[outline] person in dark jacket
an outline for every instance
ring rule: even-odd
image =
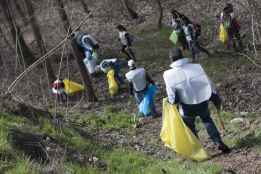
[[[73,38],[75,41],[78,47],[83,53],[85,57],[84,57],[83,61],[87,69],[90,74],[95,74],[95,69],[98,57],[97,54],[97,50],[99,49],[99,45],[96,39],[89,34],[79,30],[73,33]]]
[[[125,54],[127,55],[129,61],[130,60],[136,60],[135,54],[134,53],[131,47],[132,45],[133,40],[132,39],[131,35],[128,33],[126,28],[122,25],[119,25],[116,27],[119,32],[119,39],[122,45],[122,47],[121,51]]]
[[[195,24],[191,23],[191,21],[185,17],[181,19],[182,21],[182,26],[189,49],[191,52],[192,54],[192,58],[194,62],[196,59],[196,55],[201,52],[203,52],[207,54],[208,56],[210,55],[209,51],[201,46],[199,41],[199,37],[201,33],[201,28],[199,24]]]
[[[234,49],[236,50],[236,49],[240,50],[243,49],[243,45],[241,37],[240,30],[241,28],[239,23],[235,16],[234,12],[233,5],[229,3],[227,3],[220,15],[220,21],[224,26],[227,30],[228,34],[228,38],[227,47],[229,49],[233,46]]]
[[[187,18],[189,20],[187,17],[175,10],[171,10],[171,26],[176,32],[178,36],[178,42],[181,46],[182,50],[186,50],[189,49],[188,43],[187,43],[184,32],[182,28],[182,18]]]

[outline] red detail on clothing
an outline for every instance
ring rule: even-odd
[[[55,89],[59,89],[64,88],[64,84],[61,80],[61,82],[54,82],[52,85],[53,88]]]
[[[236,30],[240,30],[241,28],[240,24],[238,20],[234,18],[233,20],[232,18],[232,25]]]

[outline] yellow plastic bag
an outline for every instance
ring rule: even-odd
[[[113,96],[117,94],[119,90],[119,88],[118,84],[115,79],[115,71],[112,69],[108,71],[107,76],[109,87],[109,92],[111,96]]]
[[[63,80],[65,87],[65,93],[68,95],[72,95],[76,93],[80,92],[84,90],[84,86],[75,82],[71,81],[67,79],[65,79]]]
[[[165,145],[166,146],[174,150],[179,154],[185,157],[193,160],[200,161],[204,160],[208,158],[208,155],[206,151],[205,151],[197,138],[192,132],[185,124],[177,109],[175,105],[172,105],[168,103],[166,97],[163,101],[163,121],[160,136]]]
[[[219,39],[222,43],[226,43],[228,40],[228,35],[227,31],[224,26],[223,24],[220,25],[219,34]]]

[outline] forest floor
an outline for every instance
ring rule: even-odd
[[[208,57],[201,56],[199,60],[217,86],[224,100],[224,110],[222,114],[226,129],[221,136],[232,150],[231,154],[219,154],[213,148],[204,127],[201,122],[197,120],[200,140],[211,156],[210,160],[203,162],[194,162],[183,158],[164,146],[159,136],[162,124],[162,117],[153,119],[149,123],[138,128],[133,128],[133,116],[137,111],[134,100],[124,92],[112,100],[108,95],[105,77],[94,79],[96,87],[99,91],[99,103],[88,103],[82,102],[70,112],[65,112],[66,108],[60,104],[59,109],[60,116],[53,120],[40,113],[35,121],[25,116],[22,108],[19,113],[6,110],[0,111],[0,173],[35,173],[54,173],[79,174],[83,173],[138,174],[142,173],[161,174],[171,173],[180,174],[254,174],[261,173],[261,103],[260,99],[261,83],[261,70],[251,63],[244,57],[232,52],[212,51],[212,55]],[[159,91],[156,97],[157,109],[161,113],[162,98],[166,96],[162,77],[162,73],[167,69],[169,64],[168,53],[169,44],[168,42],[169,30],[165,28],[161,31],[139,31],[135,49],[140,65],[146,68],[158,84]],[[10,139],[10,133],[13,128],[37,135],[45,135],[43,146],[49,159],[42,164],[38,159],[33,157],[29,158],[27,153],[15,147]],[[241,123],[230,123],[235,118],[243,118]],[[212,115],[217,125],[215,109],[211,106]],[[49,108],[50,112],[54,112],[54,108]]]

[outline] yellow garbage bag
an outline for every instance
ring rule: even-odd
[[[219,39],[222,43],[226,43],[228,40],[228,33],[223,24],[220,25],[219,34]]]
[[[63,80],[65,87],[65,93],[68,95],[72,95],[76,93],[80,92],[84,90],[84,86],[75,82],[71,81],[67,79],[65,79]]]
[[[180,154],[182,156],[193,160],[200,161],[204,160],[208,158],[208,155],[206,151],[205,151],[197,138],[192,132],[185,124],[177,109],[175,105],[173,105],[169,104],[166,98],[163,101],[163,121],[160,136],[165,145],[166,146],[176,151],[176,153]]]
[[[119,90],[119,86],[115,79],[115,71],[112,69],[108,71],[107,76],[108,83],[109,87],[109,92],[111,96],[113,96],[117,94]]]

